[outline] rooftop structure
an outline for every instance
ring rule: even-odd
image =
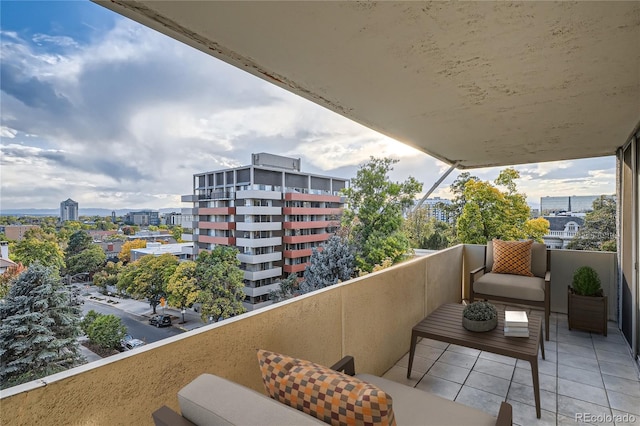
[[[582,217],[570,216],[543,216],[550,223],[549,233],[543,237],[544,242],[548,248],[557,249],[566,249],[568,244],[575,236],[584,224],[584,220]]]
[[[164,254],[171,254],[175,256],[180,260],[191,260],[193,252],[193,243],[164,244],[157,242],[148,242],[146,248],[132,249],[131,252],[131,261],[135,261],[146,255],[160,256]]]

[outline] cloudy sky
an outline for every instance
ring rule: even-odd
[[[58,208],[61,201],[70,198],[80,202],[80,208],[152,208],[181,207],[180,195],[192,192],[192,174],[250,163],[251,152],[265,152],[301,158],[303,171],[349,178],[355,175],[356,168],[372,155],[399,158],[391,178],[400,181],[411,175],[423,182],[426,191],[449,166],[443,163],[149,29],[87,1],[1,1],[0,6],[0,74],[1,209]],[[516,166],[522,177],[517,187],[527,194],[529,203],[537,208],[541,196],[611,194],[615,192],[615,158],[606,158]],[[471,172],[484,180],[494,180],[500,169],[478,169]],[[460,172],[454,171],[433,195],[448,197],[448,186]]]

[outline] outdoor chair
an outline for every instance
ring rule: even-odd
[[[487,299],[509,303],[526,305],[544,308],[545,330],[545,339],[549,341],[550,291],[550,253],[544,244],[527,241],[508,241],[494,240],[487,242],[485,249],[485,265],[470,272],[470,301],[472,302],[476,299]]]

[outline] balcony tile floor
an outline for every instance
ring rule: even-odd
[[[540,419],[536,419],[534,397],[530,365],[526,362],[503,356],[423,338],[417,345],[411,379],[407,379],[408,353],[387,371],[384,377],[497,415],[500,403],[507,400],[513,407],[514,425],[559,425],[585,423],[608,425],[640,424],[640,374],[622,335],[614,323],[610,322],[607,336],[574,330],[569,332],[566,315],[552,313],[550,321],[550,341],[545,341],[546,360],[539,359],[539,372],[542,414]],[[594,416],[588,421],[580,421],[578,412]]]

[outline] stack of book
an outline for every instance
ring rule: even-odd
[[[516,337],[529,337],[528,322],[527,315],[525,311],[505,311],[504,334],[505,336]]]

